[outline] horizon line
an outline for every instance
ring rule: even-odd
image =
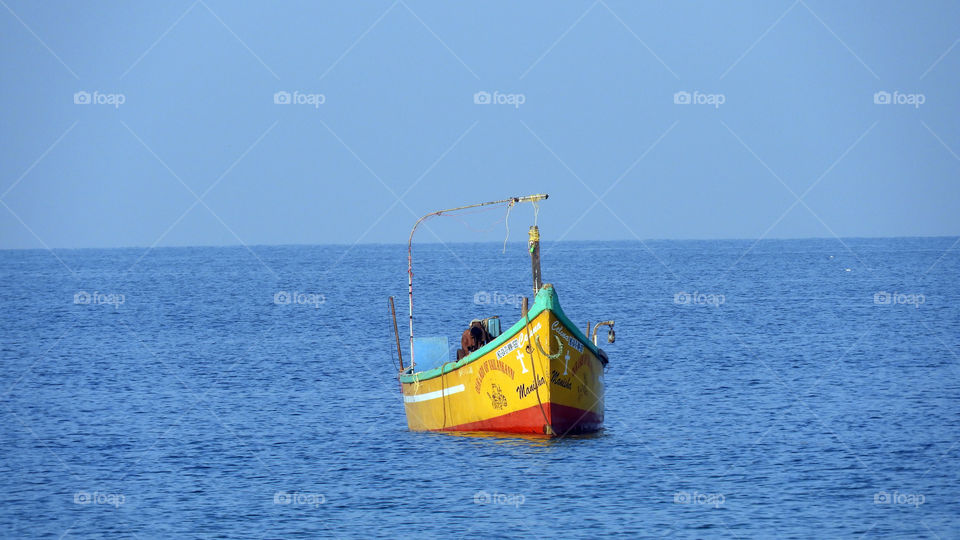
[[[44,251],[148,249],[152,250],[169,249],[212,248],[305,247],[346,247],[351,248],[361,246],[406,246],[407,242],[360,242],[344,243],[299,243],[253,244],[238,243],[224,244],[192,244],[157,246],[136,245],[118,246],[46,247],[0,247],[0,251]],[[839,236],[778,237],[762,238],[740,237],[696,238],[658,238],[603,240],[542,240],[541,244],[578,243],[596,243],[607,244],[629,242],[639,243],[650,242],[697,242],[720,241],[751,241],[756,242],[779,241],[826,240],[864,240],[893,239],[947,239],[960,238],[960,234],[950,235],[930,235],[886,236]],[[453,242],[434,241],[417,242],[416,245],[466,245],[489,244],[504,245],[500,240],[488,240],[472,242],[457,241]],[[520,244],[527,242],[523,240],[507,241],[507,244]]]

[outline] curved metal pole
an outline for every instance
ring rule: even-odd
[[[598,345],[597,342],[597,334],[599,327],[604,326],[609,326],[609,331],[612,331],[614,326],[615,322],[614,320],[609,320],[607,321],[599,322],[594,326],[592,334],[592,340],[594,345]],[[588,330],[589,333],[589,327]]]
[[[423,216],[417,220],[411,231],[408,242],[408,283],[409,305],[409,328],[410,350],[410,365],[411,369],[415,366],[415,362],[413,342],[413,297],[412,280],[413,276],[412,267],[412,242],[414,234],[418,226],[429,217],[438,216],[443,214],[467,209],[499,204],[509,203],[511,205],[523,202],[535,202],[547,199],[549,194],[535,194],[522,197],[514,197],[506,199],[463,206],[442,210],[430,213]]]

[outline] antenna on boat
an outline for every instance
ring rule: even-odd
[[[467,209],[507,203],[511,208],[514,204],[527,202],[534,203],[548,198],[548,194],[535,194],[522,197],[513,197],[506,199],[475,204],[441,210],[427,214],[417,220],[411,231],[408,242],[408,278],[409,312],[410,366],[412,372],[415,365],[413,333],[413,298],[412,279],[413,275],[412,268],[412,240],[417,227],[428,218]],[[535,265],[535,290],[539,288],[539,235],[537,231],[537,255]],[[533,232],[534,226],[531,230],[531,243]]]

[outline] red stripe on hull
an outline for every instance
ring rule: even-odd
[[[570,434],[587,433],[597,431],[602,427],[603,417],[592,412],[573,407],[548,402],[543,404],[542,413],[539,405],[516,411],[486,420],[468,423],[445,428],[441,431],[485,431],[532,434],[551,434],[559,436]]]

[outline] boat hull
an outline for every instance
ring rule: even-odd
[[[604,365],[598,357],[598,351],[564,315],[552,287],[544,285],[526,319],[521,320],[496,340],[464,359],[424,373],[413,373],[400,377],[409,430],[417,431],[488,431],[556,436],[597,431],[602,427],[604,410]]]

